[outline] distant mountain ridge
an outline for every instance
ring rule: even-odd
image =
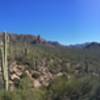
[[[82,48],[86,49],[93,48],[100,48],[100,43],[96,42],[90,42],[88,43],[79,44],[73,45],[69,45],[70,48]]]
[[[100,43],[96,42],[91,42],[91,43],[85,46],[85,48],[100,48]]]
[[[58,46],[70,48],[83,48],[87,49],[92,48],[100,48],[100,43],[96,42],[92,42],[79,44],[73,45],[66,45],[66,46],[59,43],[60,42],[54,41],[48,41],[44,39],[39,35],[35,36],[36,35],[26,34],[20,34],[12,33],[8,33],[10,37],[10,41],[14,43],[17,42],[26,42],[32,44],[43,44],[44,45],[45,44],[49,46]],[[1,32],[0,35],[0,39],[4,38],[1,36],[3,36],[3,32]]]

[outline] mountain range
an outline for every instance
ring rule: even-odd
[[[52,46],[59,46],[69,48],[99,48],[100,47],[100,43],[96,42],[91,42],[93,41],[89,42],[80,44],[71,45],[73,44],[67,45],[63,45],[56,41],[48,41],[44,39],[39,35],[35,36],[36,35],[33,35],[29,34],[31,35],[27,34],[27,35],[12,33],[8,33],[10,38],[10,41],[14,43],[17,42],[21,42],[19,43],[23,42],[22,43],[26,42],[32,44],[44,44],[45,46],[45,44],[49,46],[51,45]],[[2,39],[3,32],[1,32],[0,35],[0,39]]]

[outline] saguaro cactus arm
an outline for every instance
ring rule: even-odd
[[[5,88],[7,92],[8,91],[9,83],[8,69],[8,58],[7,60],[8,52],[8,42],[7,33],[4,33],[3,45],[0,49],[1,49],[2,63],[3,76]]]
[[[5,87],[7,91],[8,89],[8,85],[9,83],[8,80],[9,82],[8,77],[8,58],[7,60],[8,52],[8,37],[6,32],[4,35],[4,57],[5,69],[4,68],[5,72],[5,77],[4,75],[5,79]]]

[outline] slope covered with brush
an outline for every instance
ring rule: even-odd
[[[99,60],[100,54],[100,48],[98,43],[96,44],[91,43],[84,46],[80,48],[81,47],[69,47],[63,46],[59,44],[55,45],[55,43],[52,43],[47,41],[43,39],[39,36],[25,35],[9,34],[10,36],[10,41],[9,45],[10,47],[8,52],[9,52],[8,58],[9,66],[9,79],[10,91],[5,94],[4,90],[0,92],[0,100],[7,100],[4,98],[9,98],[9,100],[33,100],[34,97],[34,100],[99,100],[100,91],[100,87],[99,82],[100,82],[99,78],[100,74],[100,58]],[[3,81],[1,77],[0,86],[2,90],[3,87]],[[2,34],[0,37],[2,41]],[[0,75],[2,75],[2,71],[1,70]]]

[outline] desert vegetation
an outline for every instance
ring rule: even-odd
[[[98,43],[91,43],[84,46],[79,47],[77,46],[72,47],[70,46],[63,46],[58,43],[54,42],[49,42],[41,38],[41,36],[24,35],[20,35],[8,33],[7,34],[9,37],[8,49],[4,52],[8,52],[7,57],[8,76],[4,76],[9,78],[8,82],[9,80],[8,86],[9,86],[8,90],[7,87],[5,90],[5,83],[3,71],[2,66],[2,51],[0,54],[0,65],[1,69],[0,74],[0,100],[100,100],[100,78],[99,80],[100,74],[100,58],[99,60],[100,54],[100,44]],[[1,40],[3,39],[3,35],[1,32],[0,38]]]

